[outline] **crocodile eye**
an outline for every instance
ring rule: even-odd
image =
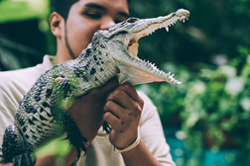
[[[138,18],[130,18],[125,22],[129,23],[133,23],[139,20]]]

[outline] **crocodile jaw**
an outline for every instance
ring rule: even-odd
[[[157,30],[163,28],[165,28],[167,32],[169,31],[169,27],[170,27],[175,24],[178,20],[185,22],[185,20],[187,20],[190,14],[190,12],[186,10],[182,9],[179,9],[179,10],[164,17],[161,17],[149,19],[145,19],[141,24],[142,29],[135,26],[133,30],[132,28],[132,41],[138,42],[137,41],[141,38],[147,36],[153,33]]]
[[[129,52],[132,51],[131,53],[133,52],[137,52],[136,54],[137,56],[138,51],[133,50],[135,49],[138,48],[138,40],[143,37],[153,34],[156,30],[163,28],[165,28],[167,32],[169,32],[169,28],[173,25],[179,20],[185,22],[185,20],[187,20],[190,14],[190,12],[186,10],[182,9],[178,9],[175,13],[172,13],[164,17],[160,17],[151,19],[144,19],[144,21],[139,25],[139,29],[138,26],[136,26],[126,35],[128,36],[123,36],[123,41],[125,45],[126,45]],[[133,45],[136,44],[136,46]]]
[[[144,21],[140,22],[139,25],[134,27],[125,33],[120,34],[114,37],[115,38],[123,42],[126,48],[126,50],[129,55],[128,59],[128,63],[124,66],[126,57],[121,62],[114,57],[115,61],[118,61],[118,66],[121,72],[120,78],[122,83],[128,81],[129,81],[133,84],[137,84],[151,82],[155,82],[166,81],[173,85],[181,84],[181,82],[173,78],[174,74],[168,73],[161,71],[153,64],[148,61],[147,62],[138,58],[137,53],[138,55],[138,40],[143,37],[150,35],[158,29],[165,28],[168,33],[168,31],[170,26],[175,24],[179,20],[184,22],[189,16],[189,11],[183,9],[179,9],[179,10],[164,17],[160,17],[152,19],[144,19]],[[121,71],[125,71],[131,75],[127,75]]]

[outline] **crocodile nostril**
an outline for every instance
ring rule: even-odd
[[[129,46],[131,46],[135,43],[137,42],[133,39],[131,40],[130,41],[128,45]]]

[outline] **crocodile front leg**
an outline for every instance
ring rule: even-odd
[[[69,139],[70,143],[74,145],[77,151],[77,160],[79,159],[81,152],[80,148],[81,149],[86,153],[86,148],[83,143],[84,142],[88,142],[88,140],[84,137],[82,136],[78,127],[71,116],[68,113],[65,109],[64,105],[71,105],[72,103],[71,102],[73,101],[67,100],[68,101],[63,100],[67,97],[70,98],[68,95],[71,90],[71,88],[75,86],[76,85],[73,85],[72,81],[66,77],[64,78],[59,78],[57,79],[57,83],[55,89],[56,89],[56,93],[55,96],[57,101],[61,101],[59,102],[57,102],[54,109],[56,113],[55,117],[56,117],[58,127],[59,129],[62,125],[64,127],[63,130],[67,132],[66,138],[65,136],[64,139]],[[67,103],[71,103],[71,104],[66,104]],[[61,103],[66,103],[64,104]]]

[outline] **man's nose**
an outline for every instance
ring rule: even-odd
[[[113,19],[111,18],[105,18],[104,20],[103,18],[102,24],[100,26],[100,30],[106,30],[110,28],[111,26],[115,25],[115,23]]]

